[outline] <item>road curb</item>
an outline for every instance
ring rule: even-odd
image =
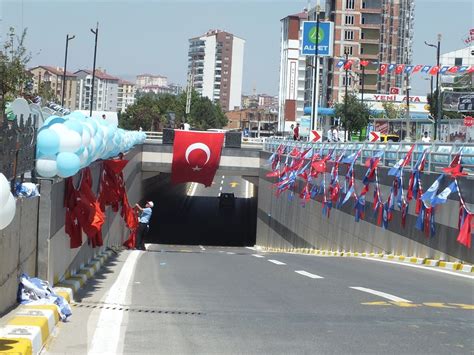
[[[376,253],[336,251],[323,250],[306,248],[269,248],[261,246],[255,246],[256,249],[268,252],[290,253],[315,255],[324,256],[356,257],[376,258],[384,260],[401,262],[440,268],[448,270],[459,271],[465,273],[474,273],[474,265],[465,264],[458,262],[448,262],[440,260],[416,257],[410,257],[401,255],[397,255],[380,253]]]
[[[8,315],[9,319],[5,326],[0,327],[0,354],[22,354],[26,355],[39,354],[42,349],[57,326],[60,319],[59,313],[57,307],[53,305],[20,305]],[[56,293],[65,298],[69,303],[73,302],[75,293],[90,279],[99,271],[101,266],[116,252],[110,249],[100,253],[87,264],[76,271],[71,273],[67,273],[65,278],[58,283],[53,288]]]

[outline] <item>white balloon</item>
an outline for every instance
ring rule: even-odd
[[[56,132],[60,137],[69,131],[69,129],[62,123],[56,123],[52,125],[48,128]]]
[[[0,175],[0,208],[4,205],[5,205],[8,200],[10,193],[10,184],[6,178],[1,172]]]
[[[89,157],[89,153],[87,148],[86,147],[80,156],[79,155],[81,166],[81,167],[85,167],[87,163]]]
[[[8,226],[12,221],[14,218],[16,210],[16,201],[12,194],[10,193],[9,192],[9,197],[5,205],[1,206],[0,207],[0,230],[2,230]]]
[[[60,136],[60,141],[59,152],[69,152],[74,153],[80,149],[82,144],[82,139],[80,134],[76,132],[71,130],[67,130],[65,133]]]
[[[36,163],[36,170],[40,176],[45,177],[53,177],[57,175],[57,168],[56,157],[43,157],[39,159],[38,159]]]

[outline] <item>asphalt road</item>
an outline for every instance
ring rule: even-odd
[[[474,352],[473,279],[424,269],[363,259],[258,252],[247,248],[191,246],[151,245],[148,252],[123,252],[105,268],[96,281],[91,281],[79,295],[79,304],[73,307],[72,321],[61,326],[57,335],[48,347],[48,353],[84,354],[89,353],[162,354],[273,354],[470,354]]]

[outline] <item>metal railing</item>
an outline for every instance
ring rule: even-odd
[[[20,176],[22,181],[25,174],[30,173],[34,170],[35,163],[36,143],[37,130],[36,127],[36,116],[29,116],[26,121],[21,114],[20,119],[0,121],[0,171],[7,179],[12,181],[13,186],[16,178]]]
[[[146,135],[146,141],[151,142],[157,142],[162,141],[163,136],[163,132],[146,131],[144,132]]]
[[[458,143],[432,143],[424,144],[420,143],[398,142],[377,143],[361,142],[313,143],[279,139],[277,138],[269,138],[264,143],[264,151],[273,152],[282,144],[289,146],[291,150],[295,147],[304,148],[309,148],[313,147],[317,151],[322,150],[323,155],[328,154],[332,149],[338,155],[343,153],[348,155],[361,149],[361,154],[357,161],[361,164],[364,164],[367,158],[373,157],[375,152],[384,152],[381,162],[385,167],[392,167],[396,162],[405,157],[410,148],[414,145],[413,158],[410,163],[410,168],[412,168],[425,149],[429,149],[425,165],[425,171],[430,172],[441,172],[443,168],[447,167],[457,153],[463,148],[462,153],[462,164],[466,172],[470,175],[474,175],[474,144]]]

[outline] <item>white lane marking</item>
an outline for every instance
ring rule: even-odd
[[[257,254],[252,254],[252,256],[259,258],[264,258],[264,256]]]
[[[227,252],[228,255],[235,255],[235,253],[233,252]]]
[[[94,327],[94,333],[88,349],[88,354],[121,353],[123,345],[124,334],[120,333],[126,329],[122,325],[124,311],[102,309],[99,314],[97,323]],[[119,274],[114,283],[102,300],[105,304],[126,304],[127,291],[131,290],[129,285],[133,277],[138,259],[144,253],[139,251],[132,251],[128,256]]]
[[[200,249],[203,250],[207,250],[201,245],[199,245]]]
[[[402,302],[411,303],[411,301],[402,298],[383,292],[363,287],[349,287],[352,289],[358,290],[364,292],[376,295],[383,298],[396,302]]]
[[[268,261],[277,265],[286,265],[286,263],[281,262],[277,260],[271,259],[268,260]]]
[[[223,187],[221,185],[219,191],[222,191]]]
[[[323,279],[324,277],[307,272],[303,270],[299,270],[295,271],[295,273],[315,279]]]
[[[256,248],[254,247],[244,247],[247,249],[252,250],[256,250]]]
[[[420,265],[413,264],[394,261],[371,258],[361,257],[356,257],[363,260],[382,262],[396,264],[419,269],[430,271],[438,272],[448,274],[455,276],[471,279],[474,279],[474,276],[462,274],[447,270],[445,270],[435,267],[431,267]]]

